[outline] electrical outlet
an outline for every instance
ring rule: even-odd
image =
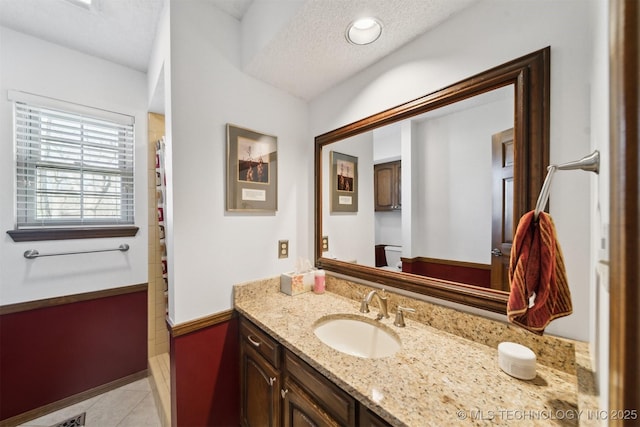
[[[287,240],[280,240],[278,243],[278,258],[288,258],[289,250],[289,241]]]
[[[327,252],[329,249],[329,245],[328,236],[323,236],[322,239],[322,252]]]

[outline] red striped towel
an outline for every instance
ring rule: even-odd
[[[568,286],[562,253],[558,243],[554,225],[550,215],[540,211],[537,222],[534,218],[534,212],[530,211],[521,218],[514,237],[511,253],[509,269],[510,291],[507,307],[507,315],[509,321],[537,334],[542,335],[546,326],[555,318],[566,316],[572,313],[572,307],[570,291]]]

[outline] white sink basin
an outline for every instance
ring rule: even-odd
[[[397,334],[389,328],[374,320],[353,315],[329,315],[320,319],[315,323],[314,330],[315,335],[325,344],[337,350],[350,355],[365,358],[380,358],[394,355],[401,348],[401,342]]]

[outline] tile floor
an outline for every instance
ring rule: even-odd
[[[150,385],[152,379],[148,377],[113,390],[33,420],[21,425],[20,427],[49,427],[86,411],[85,427],[144,427],[149,426],[162,427]]]
[[[170,360],[168,352],[149,358],[149,367],[151,375],[149,379],[156,401],[159,411],[161,423],[165,426],[170,426],[171,415],[170,411],[171,405],[170,382]]]

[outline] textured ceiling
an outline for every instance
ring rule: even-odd
[[[244,68],[247,73],[304,99],[311,99],[342,80],[362,70],[443,21],[453,14],[477,1],[476,0],[308,0],[288,23]],[[383,24],[383,34],[374,44],[361,46],[353,45],[346,41],[345,32],[349,23],[366,13],[379,18]]]
[[[164,0],[94,0],[95,5],[93,10],[88,10],[67,0],[0,0],[0,25],[40,38],[141,71],[146,72],[158,21]]]
[[[272,36],[270,40],[260,40],[260,48],[244,66],[245,72],[301,98],[309,100],[343,80],[372,64],[419,35],[429,30],[455,13],[479,0],[295,0],[301,4],[289,20],[272,24],[280,26],[269,32]],[[159,17],[165,0],[95,0],[96,6],[91,11],[75,5],[68,0],[0,0],[0,25],[28,34],[141,71],[146,72]],[[376,16],[383,22],[383,34],[376,43],[364,46],[351,45],[345,40],[344,33],[348,23],[366,13]],[[189,0],[207,2],[240,20],[256,2],[293,1],[291,0]]]

